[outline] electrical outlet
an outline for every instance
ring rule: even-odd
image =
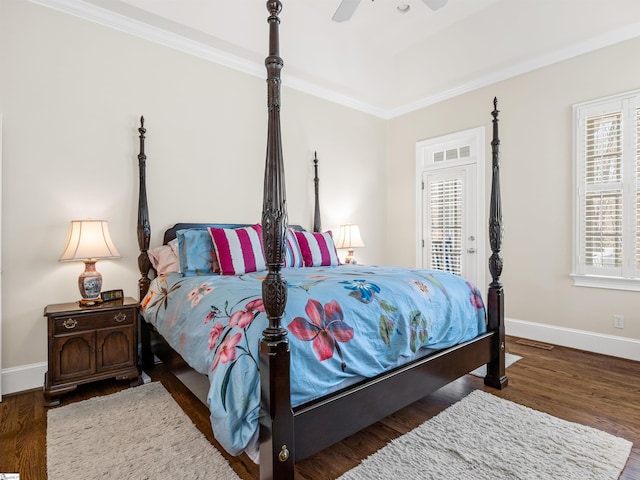
[[[614,315],[613,318],[613,324],[614,328],[624,329],[624,316],[622,315]]]

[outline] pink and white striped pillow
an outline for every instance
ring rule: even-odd
[[[288,227],[285,238],[285,245],[284,268],[299,268],[304,266],[304,263],[301,251],[294,230]]]
[[[234,229],[230,229],[210,227],[208,229],[212,239],[220,267],[220,273],[223,275],[239,275],[252,272],[266,270],[266,266],[264,256],[262,244],[262,229],[260,224],[256,224],[251,226]]]
[[[303,258],[305,267],[322,266],[332,266],[339,265],[338,257],[335,245],[330,231],[322,233],[316,232],[296,231],[296,236]]]

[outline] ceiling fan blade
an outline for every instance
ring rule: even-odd
[[[360,2],[360,0],[342,0],[342,1],[338,8],[333,15],[332,20],[338,22],[343,22],[349,20],[352,16]]]
[[[424,3],[431,9],[435,11],[442,7],[446,5],[448,0],[423,0]]]

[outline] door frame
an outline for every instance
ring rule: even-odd
[[[416,265],[419,269],[423,264],[423,191],[422,186],[423,174],[428,171],[446,170],[473,163],[476,167],[476,183],[475,187],[476,199],[476,224],[474,229],[476,233],[476,266],[477,278],[476,285],[485,296],[487,281],[487,259],[486,252],[487,230],[486,183],[486,150],[485,126],[478,127],[416,142],[416,163],[415,180],[416,202]],[[461,145],[463,144],[470,145],[475,154],[467,160],[461,160],[445,162],[441,165],[433,165],[429,158],[430,152],[447,148],[447,146]]]
[[[1,240],[2,236],[2,217],[1,213],[2,201],[1,203],[2,195],[2,143],[3,124],[2,126],[3,116],[1,111],[0,113],[0,402],[2,402],[2,340],[2,285],[1,281],[2,275],[2,244]]]

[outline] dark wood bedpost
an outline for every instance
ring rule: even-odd
[[[139,282],[139,301],[145,296],[150,286],[149,272],[151,267],[151,264],[147,254],[150,243],[150,227],[146,189],[146,167],[145,138],[144,117],[141,115],[140,122],[139,134],[140,148],[138,156],[139,176],[139,193],[137,234],[139,249],[138,264],[141,275]]]
[[[500,186],[499,163],[499,148],[500,142],[498,132],[498,119],[497,98],[494,97],[493,123],[492,154],[492,182],[489,221],[489,236],[492,254],[489,260],[489,268],[492,280],[489,286],[487,312],[489,330],[496,332],[492,342],[492,360],[488,363],[487,374],[483,382],[489,386],[501,389],[507,386],[508,380],[505,374],[505,337],[504,314],[504,294],[500,276],[502,272],[503,262],[500,254],[503,237],[502,210]]]
[[[294,426],[290,398],[290,354],[287,330],[281,325],[287,298],[287,283],[281,273],[284,260],[284,242],[287,225],[287,216],[280,120],[280,73],[284,63],[279,55],[279,14],[283,6],[279,0],[271,0],[266,3],[269,14],[268,22],[270,27],[269,54],[265,61],[267,72],[268,100],[268,130],[262,213],[263,244],[268,273],[262,284],[262,294],[266,313],[269,323],[260,342],[261,413],[260,418],[260,480],[285,480],[294,478],[295,455],[294,450]]]
[[[314,211],[313,230],[315,232],[321,232],[321,220],[319,202],[319,184],[318,167],[318,163],[317,152],[314,152],[314,203],[315,207]]]
[[[139,133],[140,144],[138,157],[139,175],[139,194],[137,228],[137,236],[139,248],[138,265],[141,276],[138,283],[139,289],[139,301],[141,301],[149,290],[150,284],[149,273],[151,268],[151,264],[148,255],[148,251],[150,244],[150,237],[151,233],[146,190],[146,167],[145,138],[144,117],[141,115]],[[153,365],[153,354],[151,350],[149,326],[144,320],[139,319],[139,336],[142,348],[140,362],[143,369],[150,369]]]

